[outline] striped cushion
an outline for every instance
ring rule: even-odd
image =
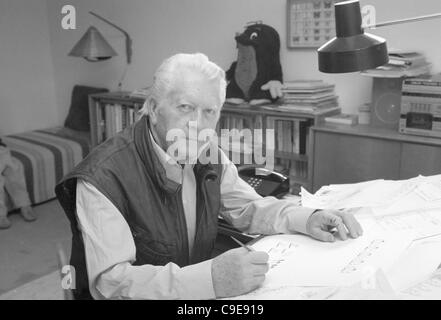
[[[30,198],[32,204],[37,204],[46,201],[55,197],[54,189],[57,182],[61,180],[63,176],[69,172],[88,154],[90,147],[90,141],[88,133],[75,131],[64,127],[57,127],[43,130],[37,130],[3,137],[3,142],[10,148],[12,157],[17,159],[25,174],[25,178]],[[9,209],[13,209],[9,203]]]

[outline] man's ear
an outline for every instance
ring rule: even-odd
[[[158,104],[155,99],[151,98],[150,97],[147,103],[147,106],[149,118],[151,123],[154,125],[157,123],[157,118],[158,120],[157,114],[158,108]]]

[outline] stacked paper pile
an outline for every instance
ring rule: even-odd
[[[301,193],[302,201],[302,206],[325,209],[352,210],[366,231],[388,234],[399,232],[404,232],[411,237],[412,242],[406,250],[386,273],[386,279],[397,298],[411,299],[416,298],[441,299],[441,245],[441,175],[433,176],[419,176],[411,179],[398,181],[388,180],[376,180],[353,184],[345,184],[324,186],[313,195],[303,189]]]
[[[375,69],[367,70],[362,72],[363,76],[364,75],[375,77],[397,78],[402,77],[412,77],[430,73],[430,65],[423,54],[419,52],[398,50],[389,50],[389,62],[386,64]]]
[[[419,176],[412,179],[399,181],[377,180],[353,184],[331,185],[323,187],[313,195],[302,189],[302,206],[325,209],[344,210],[352,210],[363,227],[363,235],[357,238],[344,241],[322,242],[300,234],[267,236],[252,245],[255,250],[267,252],[269,256],[269,270],[261,287],[245,295],[233,299],[413,299],[441,299],[441,198],[441,175],[427,177]]]
[[[297,111],[311,112],[321,109],[338,108],[338,98],[335,92],[335,85],[329,84],[321,80],[300,80],[298,81],[291,81],[285,82],[282,90],[283,94],[283,103],[279,107],[279,109],[285,109],[288,111]]]

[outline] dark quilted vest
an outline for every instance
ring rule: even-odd
[[[91,298],[89,291],[84,246],[75,213],[76,181],[80,178],[92,184],[116,206],[129,225],[136,247],[136,265],[150,264],[155,265],[164,265],[172,261],[181,267],[210,259],[217,233],[217,218],[220,205],[220,184],[222,169],[222,164],[195,164],[194,169],[197,185],[197,212],[195,240],[192,255],[189,254],[187,230],[182,200],[181,185],[167,179],[165,171],[154,150],[149,132],[149,124],[148,117],[143,117],[140,121],[98,146],[70,173],[56,186],[56,194],[70,222],[73,236],[72,241],[71,263],[76,269],[76,287],[74,294],[76,298]],[[87,214],[96,214],[94,211]]]

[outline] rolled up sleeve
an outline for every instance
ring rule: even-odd
[[[309,218],[315,209],[311,208],[297,206],[289,200],[283,200],[272,197],[262,197],[247,183],[239,177],[236,166],[222,153],[224,167],[221,184],[221,216],[235,227],[243,232],[251,234],[263,234],[268,235],[282,233],[306,233],[306,225]]]

